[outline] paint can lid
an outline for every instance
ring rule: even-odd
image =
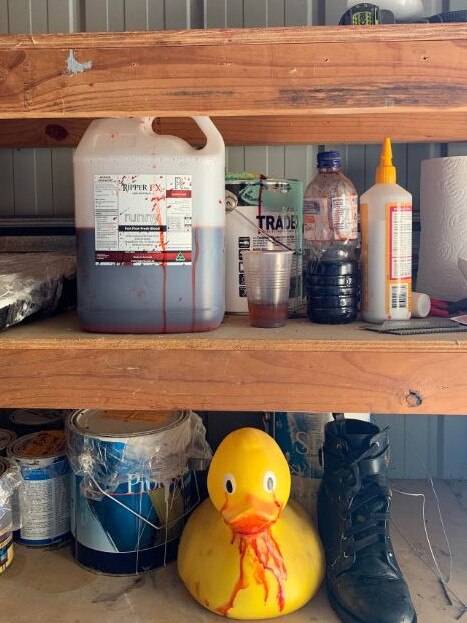
[[[11,423],[16,427],[35,427],[39,428],[43,426],[50,428],[52,425],[58,428],[63,426],[64,418],[69,412],[61,410],[33,409],[17,409],[10,414],[9,418]]]
[[[121,438],[159,433],[176,426],[188,416],[184,411],[170,410],[160,411],[114,410],[88,409],[75,412],[70,419],[70,427],[73,431],[90,436]]]
[[[64,430],[50,430],[48,431],[41,431],[20,437],[9,446],[8,451],[8,455],[16,459],[36,459],[57,457],[65,455],[66,449],[66,440]]]

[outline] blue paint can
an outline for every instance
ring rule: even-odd
[[[27,546],[40,547],[54,545],[70,539],[70,468],[66,453],[66,442],[64,430],[52,430],[33,433],[19,438],[10,445],[7,452],[9,457],[19,468],[23,481],[19,496],[19,509],[22,521],[22,527],[14,533],[14,540]]]
[[[74,473],[72,492],[72,531],[74,538],[74,555],[79,564],[95,572],[116,575],[134,575],[148,571],[175,559],[179,540],[187,515],[199,501],[192,473],[187,468],[187,455],[191,435],[190,414],[180,411],[150,412],[120,412],[100,410],[84,410],[73,413],[67,424],[69,454]]]

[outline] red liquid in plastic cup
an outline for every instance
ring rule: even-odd
[[[252,326],[264,328],[272,328],[284,326],[287,318],[287,302],[278,305],[270,304],[261,304],[248,302],[248,305],[250,322]]]
[[[243,251],[244,268],[250,321],[252,326],[264,328],[272,328],[284,326],[286,321],[290,286],[290,277],[293,252],[285,250],[262,250],[252,251]]]

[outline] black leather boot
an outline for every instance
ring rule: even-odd
[[[337,414],[334,421],[326,425],[323,451],[324,459],[324,475],[318,494],[318,516],[319,530],[326,553],[326,575],[328,594],[331,605],[344,623],[413,623],[417,620],[408,589],[396,560],[389,535],[391,493],[387,478],[387,468],[389,460],[388,428],[382,431],[375,425],[358,420],[344,419],[342,414]]]

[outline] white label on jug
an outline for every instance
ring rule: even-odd
[[[192,262],[192,175],[176,175],[127,174],[123,175],[94,175],[94,184],[96,265],[132,265],[155,264],[186,265]]]

